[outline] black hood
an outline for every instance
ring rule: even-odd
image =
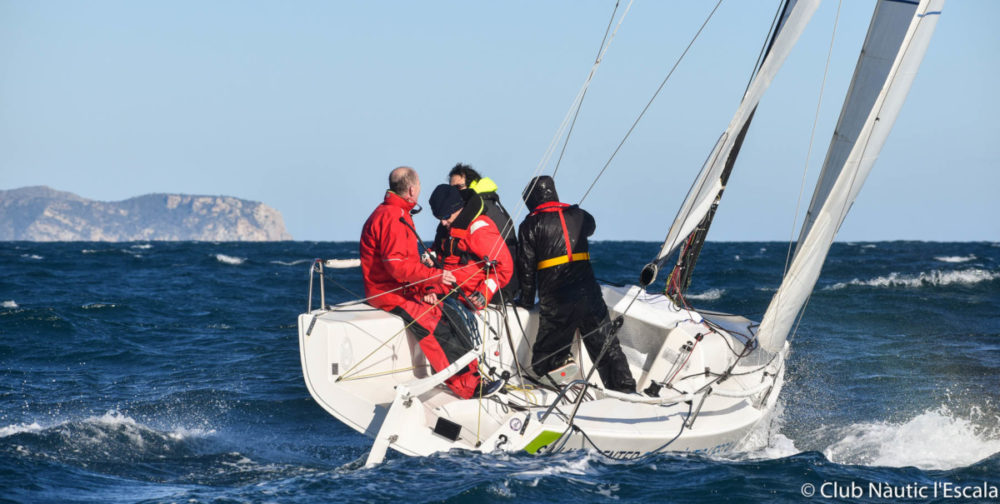
[[[522,196],[529,210],[533,211],[541,204],[555,201],[559,201],[553,178],[549,176],[544,175],[542,176],[534,177],[524,189]]]

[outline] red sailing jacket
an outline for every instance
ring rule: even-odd
[[[413,224],[409,211],[415,206],[393,192],[387,192],[384,201],[373,212],[364,225],[360,242],[360,256],[366,297],[373,298],[368,301],[371,305],[388,311],[408,300],[418,300],[425,291],[443,287],[440,280],[441,270],[428,267],[420,262],[416,233],[412,229]],[[408,288],[398,290],[402,285]]]
[[[495,223],[488,216],[480,215],[473,220],[467,229],[463,229],[452,227],[449,231],[449,238],[437,244],[437,252],[443,260],[445,269],[452,271],[458,284],[466,295],[470,295],[474,292],[480,292],[488,302],[498,289],[507,285],[513,274],[513,259]],[[496,262],[487,272],[483,260],[485,256]]]

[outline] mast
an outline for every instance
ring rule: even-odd
[[[713,220],[727,183],[756,110],[754,106],[738,134],[732,148],[728,154],[723,170],[720,176],[721,187],[707,213],[687,238],[678,256],[677,261],[666,283],[665,293],[678,305],[682,304],[682,297],[690,285],[696,263],[703,247],[710,227]],[[777,22],[774,27],[764,50],[763,57],[755,69],[754,76],[767,58],[790,12],[797,0],[786,0],[780,8]]]
[[[796,251],[790,267],[764,315],[758,333],[759,345],[771,352],[781,351],[795,321],[813,290],[826,256],[839,229],[873,165],[897,117],[925,53],[945,0],[879,0],[876,7],[835,132],[802,229]]]
[[[717,204],[735,160],[734,151],[738,151],[746,132],[745,128],[761,98],[782,65],[818,6],[820,0],[798,0],[789,4],[767,54],[747,89],[743,99],[728,127],[720,137],[682,204],[657,257],[643,268],[640,278],[641,285],[646,286],[653,282],[658,271],[673,253],[692,236]],[[694,265],[690,258],[685,262],[683,253],[680,260],[689,271]]]

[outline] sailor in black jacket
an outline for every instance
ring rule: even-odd
[[[579,206],[559,203],[553,179],[548,176],[540,176],[532,179],[522,195],[530,212],[519,227],[519,253],[516,259],[521,291],[518,305],[528,308],[533,307],[536,288],[540,304],[538,334],[533,349],[532,368],[538,376],[543,376],[566,362],[570,356],[573,336],[578,328],[591,359],[597,360],[606,341],[608,347],[597,366],[599,375],[608,389],[624,392],[635,392],[636,385],[617,338],[612,334],[610,318],[590,262],[588,238],[596,229],[595,219]]]

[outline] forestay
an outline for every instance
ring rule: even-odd
[[[870,171],[897,117],[925,53],[945,0],[925,0],[919,1],[879,0],[861,54],[800,237],[794,258],[777,292],[764,315],[758,334],[759,344],[769,351],[777,351],[782,348],[796,318],[814,288],[826,256],[838,230]]]

